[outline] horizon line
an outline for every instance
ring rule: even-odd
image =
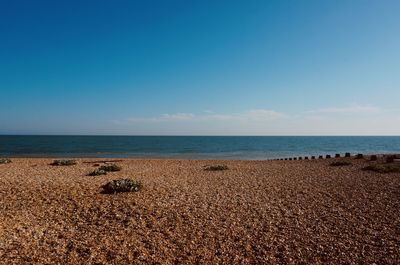
[[[340,134],[338,135],[314,135],[310,134],[298,135],[243,135],[188,135],[184,134],[180,135],[178,134],[174,135],[174,134],[169,135],[165,134],[155,135],[151,134],[147,135],[139,134],[138,135],[132,134],[133,135],[127,134],[1,134],[0,132],[0,136],[84,136],[91,137],[95,136],[108,137],[400,137],[400,133],[399,135],[355,135],[357,134],[351,135]]]

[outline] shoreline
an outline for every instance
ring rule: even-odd
[[[113,160],[117,159],[118,160],[176,160],[199,161],[244,161],[275,161],[282,160],[289,161],[288,159],[300,158],[302,159],[305,157],[310,160],[322,160],[338,158],[355,158],[359,154],[360,154],[367,158],[373,155],[380,157],[385,157],[393,155],[400,155],[398,152],[388,151],[390,152],[382,152],[378,153],[374,152],[358,153],[351,153],[350,157],[346,157],[344,153],[333,152],[320,154],[306,154],[294,155],[260,158],[253,158],[249,157],[247,158],[241,157],[243,158],[231,157],[233,158],[225,157],[220,157],[218,158],[210,156],[211,157],[192,157],[190,156],[186,157],[178,155],[174,156],[167,155],[163,156],[95,156],[90,156],[58,155],[55,156],[51,154],[47,155],[41,155],[41,154],[29,156],[25,155],[20,156],[18,155],[0,155],[0,158],[21,159],[69,159],[82,160],[86,159]],[[331,158],[326,158],[327,154],[331,156]],[[336,154],[340,154],[340,157],[335,157]],[[320,155],[324,158],[319,158]]]
[[[262,263],[266,264],[289,263],[364,263],[395,264],[400,258],[400,236],[398,232],[400,211],[400,173],[384,174],[362,170],[365,166],[376,163],[363,159],[348,158],[287,161],[158,159],[122,158],[108,159],[96,158],[77,158],[77,164],[70,166],[49,166],[54,158],[12,158],[11,164],[0,164],[0,259],[6,263],[54,263],[77,264],[110,263],[241,263],[247,264]],[[114,194],[101,194],[101,186],[109,181],[122,178],[130,178],[140,181],[144,187],[138,192]],[[103,176],[87,176],[88,172],[103,164],[98,160],[110,160],[122,167],[121,171],[109,173]],[[206,165],[225,164],[229,169],[215,172],[203,170]],[[333,167],[329,163],[341,160],[349,161],[352,165]]]

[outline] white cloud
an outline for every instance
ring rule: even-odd
[[[114,121],[114,123],[121,124],[143,122],[196,122],[219,121],[240,121],[244,122],[249,121],[270,121],[286,117],[286,115],[282,113],[271,110],[261,109],[255,109],[244,112],[233,114],[220,114],[208,112],[204,114],[183,113],[167,114],[163,114],[159,116],[153,117],[134,117],[123,120],[122,121],[118,120]]]
[[[192,120],[195,116],[194,114],[188,113],[177,113],[175,114],[162,114],[161,117],[156,118],[156,120],[163,121],[185,121]]]
[[[122,134],[159,135],[396,135],[400,134],[400,120],[399,110],[393,109],[385,109],[368,105],[353,105],[342,107],[334,107],[319,109],[303,112],[297,112],[291,115],[267,109],[255,109],[231,114],[217,113],[212,111],[202,112],[198,114],[190,113],[172,113],[149,117],[135,117],[114,121],[113,132]]]
[[[251,110],[240,115],[238,117],[242,119],[247,119],[260,121],[267,120],[274,120],[282,118],[287,117],[285,114],[271,110],[259,109],[254,109],[256,110]]]
[[[342,107],[336,107],[324,108],[313,110],[306,111],[306,113],[325,113],[330,114],[328,113],[335,114],[363,114],[380,113],[384,111],[384,110],[378,107],[367,105],[351,104],[353,105]]]
[[[194,118],[194,114],[188,113],[176,113],[174,114],[161,114],[160,116],[152,117],[134,117],[128,118],[124,120],[115,120],[112,122],[119,124],[135,123],[140,122],[164,122],[185,121],[189,121],[193,119]]]

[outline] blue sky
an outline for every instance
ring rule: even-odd
[[[400,1],[394,1],[129,1],[16,1],[0,1],[0,134],[57,134],[252,135],[400,135],[400,17]]]

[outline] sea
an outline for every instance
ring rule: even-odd
[[[0,135],[0,157],[77,157],[122,158],[161,158],[184,159],[228,159],[251,160],[262,160],[301,156],[323,155],[349,152],[353,154],[361,153],[368,154],[400,153],[400,136],[37,136],[22,136]]]

